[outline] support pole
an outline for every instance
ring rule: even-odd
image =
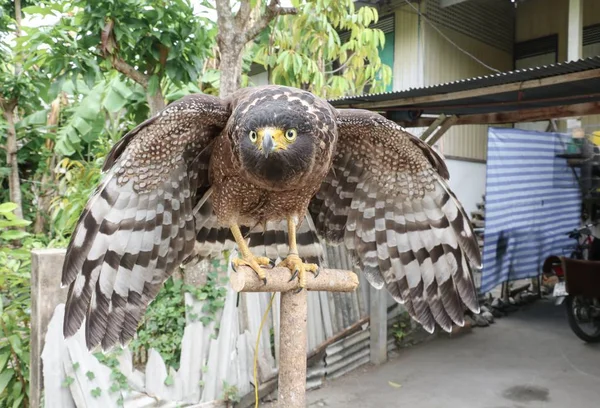
[[[306,408],[307,338],[307,290],[341,292],[352,292],[358,287],[359,281],[357,276],[354,272],[334,269],[323,269],[316,279],[312,273],[307,274],[306,290],[295,293],[298,286],[298,279],[290,279],[292,275],[290,270],[282,267],[265,270],[267,282],[265,285],[253,270],[245,266],[239,266],[236,272],[230,274],[230,283],[233,290],[237,292],[281,292],[280,315],[280,342],[278,406],[282,408]]]
[[[300,408],[306,407],[305,390],[306,392],[307,352],[307,291],[304,290],[296,294],[290,291],[281,294],[280,347],[278,403],[279,407]]]
[[[452,126],[458,121],[458,117],[455,115],[448,117],[446,117],[439,129],[425,141],[428,145],[433,146],[450,128]]]
[[[567,61],[575,61],[582,58],[583,36],[583,0],[569,0],[567,39]],[[580,116],[566,119],[567,128],[571,133],[576,129],[580,129],[582,124]]]
[[[371,286],[370,289],[370,360],[372,364],[379,365],[387,361],[387,292],[383,290],[379,290]]]
[[[567,49],[568,61],[574,61],[582,58],[583,34],[583,0],[569,0],[568,23]]]

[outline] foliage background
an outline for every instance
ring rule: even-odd
[[[211,10],[212,3],[198,0],[193,4],[186,0],[28,0],[0,0],[0,154],[0,329],[0,408],[27,406],[29,373],[30,275],[30,249],[46,247],[65,247],[87,199],[101,178],[100,168],[110,147],[130,129],[170,102],[190,93],[201,92],[218,95],[220,79],[219,58],[216,23],[198,11],[198,5]],[[384,44],[383,32],[369,27],[378,19],[377,11],[370,7],[356,9],[352,0],[293,0],[299,15],[276,17],[259,35],[244,48],[242,86],[253,85],[247,74],[252,64],[260,64],[267,70],[271,83],[301,87],[324,97],[382,91],[391,81],[391,68],[381,63],[379,52]],[[185,322],[184,291],[190,292],[200,299],[209,299],[211,313],[218,309],[223,295],[216,281],[202,288],[185,287],[180,280],[170,280],[152,304],[132,346],[135,355],[142,355],[151,347],[157,348],[170,366],[178,367],[181,338]],[[10,131],[14,132],[17,143],[18,175],[23,203],[11,203],[8,179],[10,172],[6,151]],[[22,7],[23,25],[16,23],[15,3]],[[349,41],[341,42],[340,32],[350,31]],[[266,1],[251,0],[252,7],[266,6]],[[23,219],[15,215],[22,208]],[[7,107],[10,100],[16,107]]]

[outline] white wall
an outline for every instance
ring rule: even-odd
[[[483,163],[472,162],[457,160],[445,159],[450,175],[449,186],[462,204],[469,217],[471,212],[477,210],[477,203],[482,203],[482,197],[485,193],[486,175],[486,165]]]
[[[268,75],[266,71],[265,71],[249,77],[250,82],[251,82],[250,86],[257,86],[268,85]]]

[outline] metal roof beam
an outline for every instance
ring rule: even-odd
[[[443,8],[451,6],[457,4],[462,3],[469,0],[440,0],[440,6]]]
[[[415,97],[393,99],[374,102],[355,102],[349,101],[345,103],[340,102],[335,104],[336,108],[352,107],[350,108],[378,109],[405,106],[415,106],[416,110],[419,104],[431,103],[447,101],[452,101],[469,98],[493,95],[508,92],[516,92],[534,88],[567,83],[600,77],[600,68],[566,74],[562,74],[544,78],[491,86],[477,88],[468,90],[444,93]]]
[[[483,125],[504,124],[547,120],[561,118],[593,115],[600,114],[600,102],[583,103],[550,107],[501,112],[493,113],[465,115],[459,116],[453,125],[472,125],[476,124]],[[413,122],[407,123],[400,123],[404,128],[417,127],[424,127],[432,125],[438,118],[421,118]]]

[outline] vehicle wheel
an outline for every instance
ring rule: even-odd
[[[589,317],[589,306],[590,300],[580,296],[567,296],[565,303],[567,310],[569,324],[573,332],[582,340],[589,343],[595,343],[600,342],[600,321],[598,317],[594,318]]]

